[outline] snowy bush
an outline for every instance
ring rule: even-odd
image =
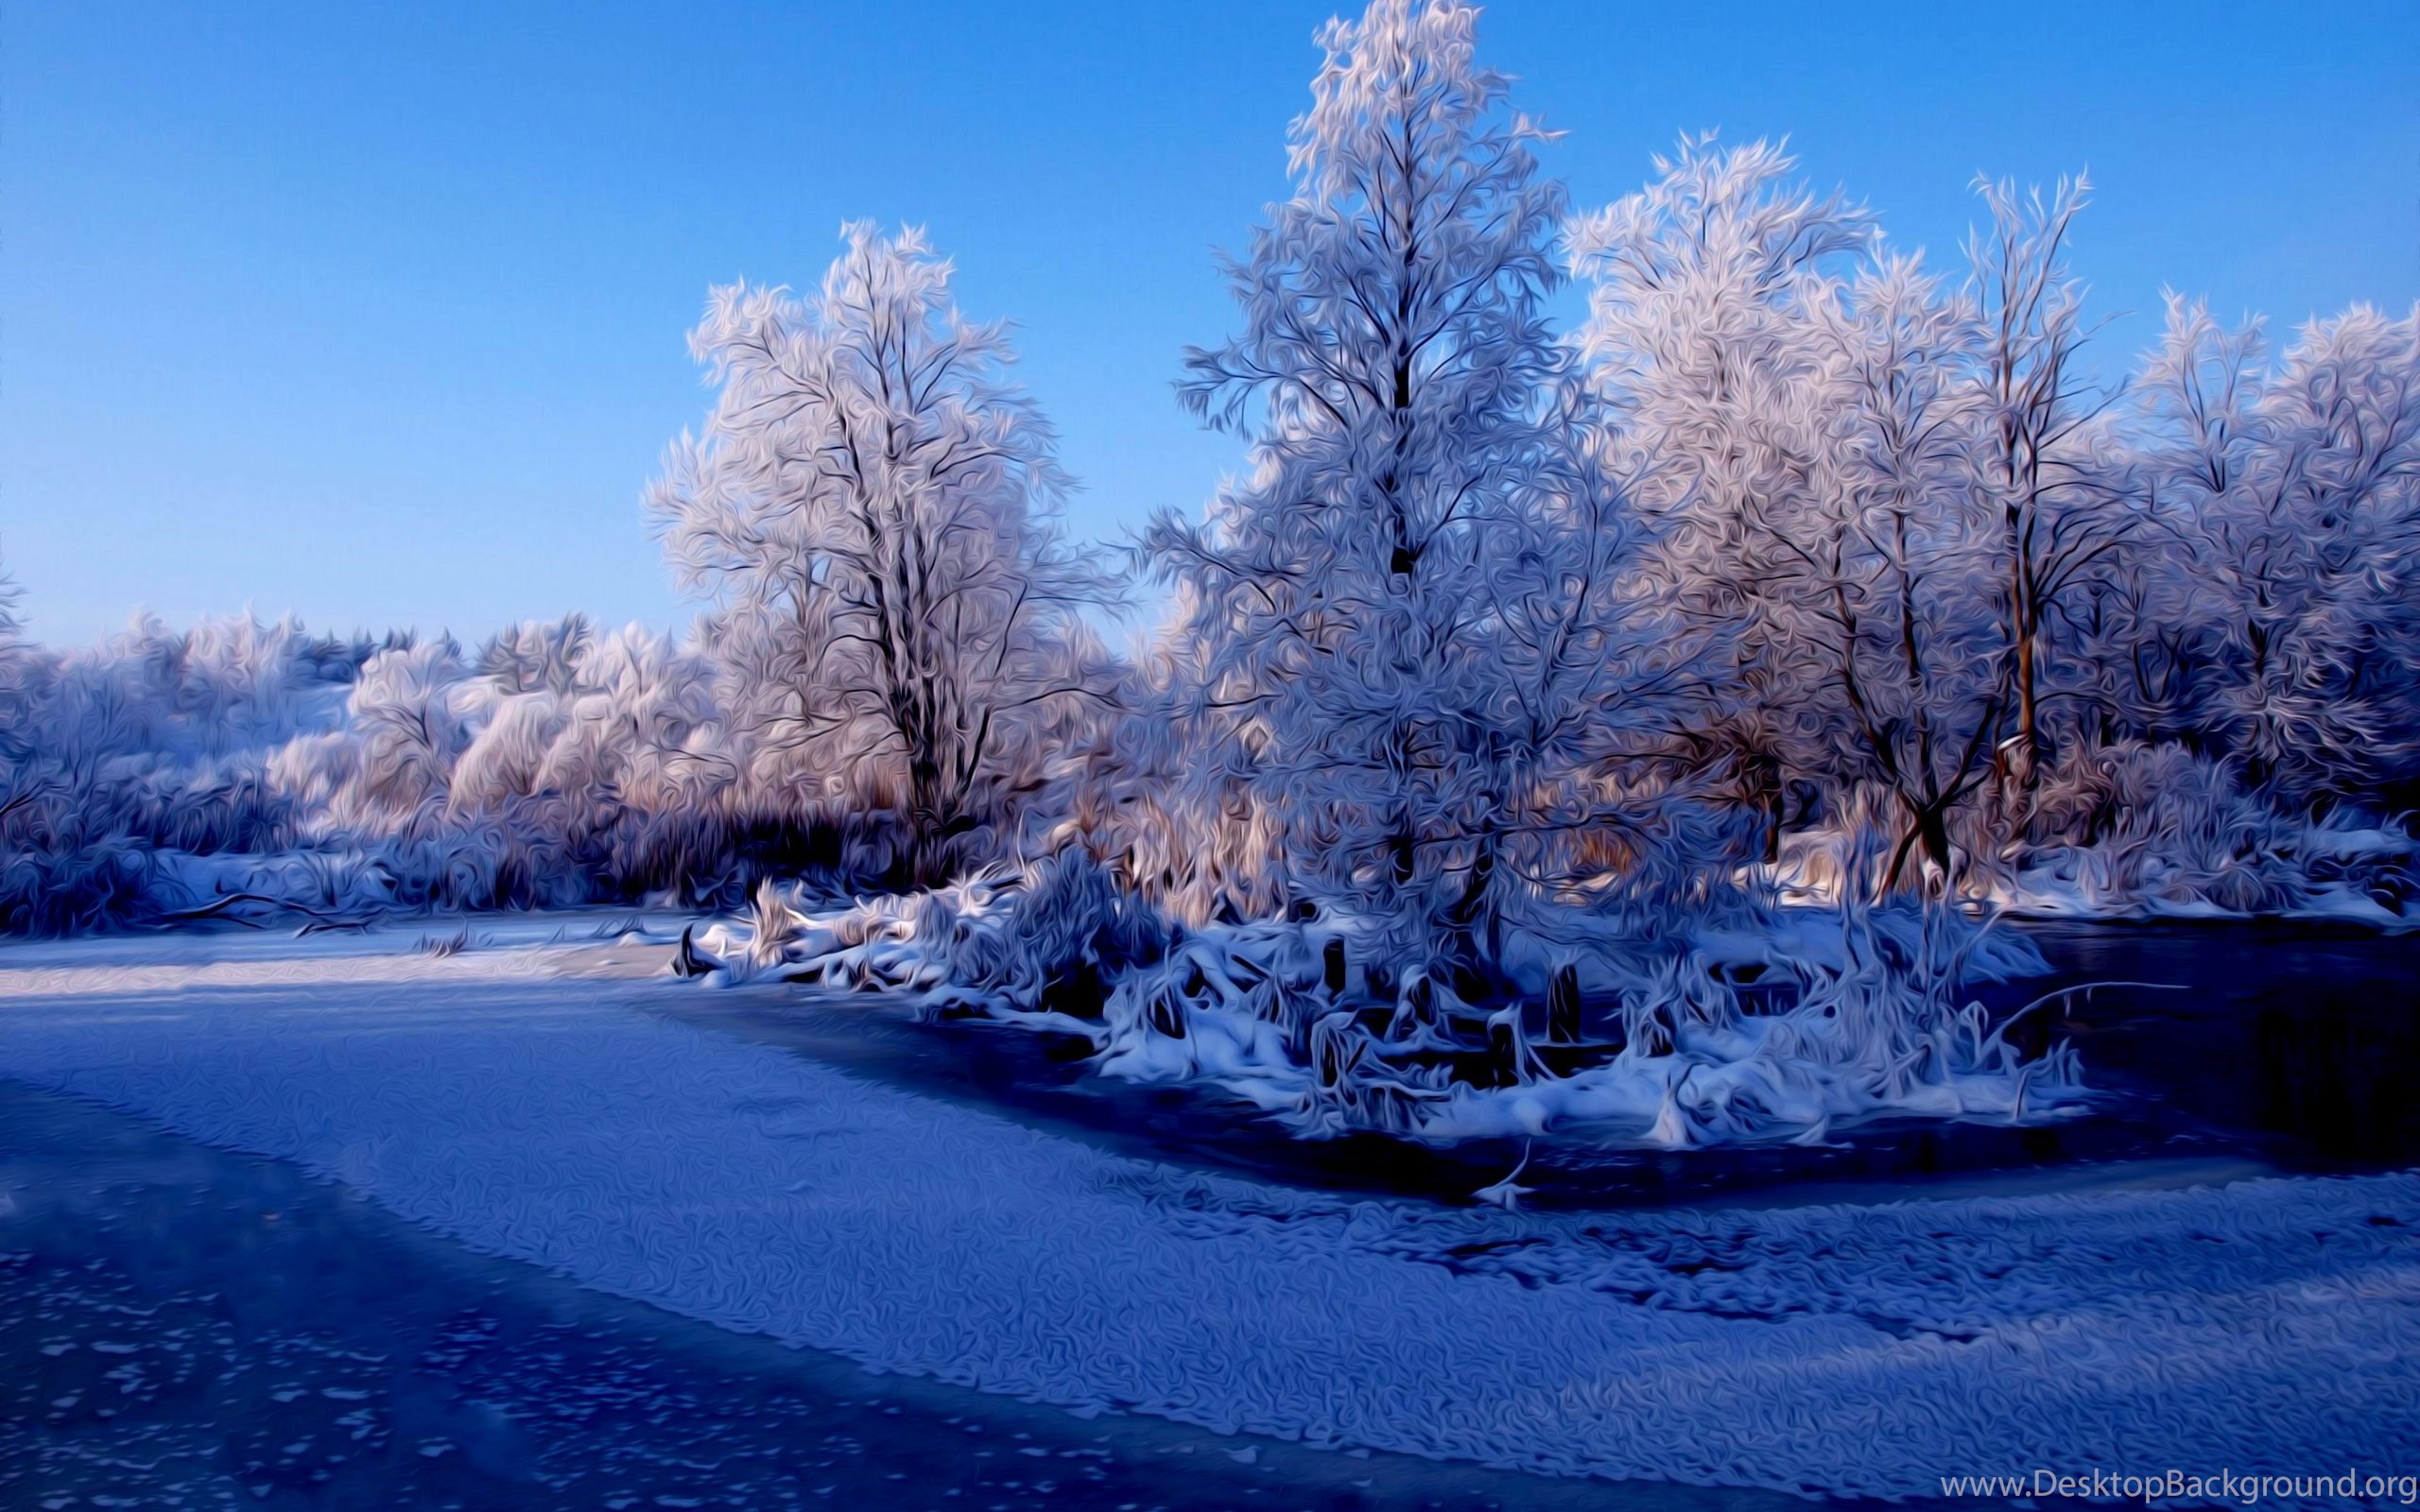
[[[807,896],[762,882],[746,920],[717,923],[697,937],[704,964],[742,980],[770,974],[793,982],[910,993],[920,1007],[1011,1017],[1028,1013],[1097,1015],[1112,977],[1162,957],[1173,934],[1157,911],[1116,885],[1109,874],[1080,850],[1065,850],[1020,868],[994,868],[946,888],[821,907]]]
[[[210,622],[181,635],[151,622],[89,651],[60,653],[15,641],[0,643],[0,929],[50,935],[206,918],[361,918],[383,911],[548,906],[655,893],[730,897],[751,870],[818,871],[838,883],[896,869],[883,816],[775,805],[743,783],[707,659],[639,629],[596,635],[577,619],[505,632],[471,660],[450,642],[336,642],[308,636],[291,623]]]
[[[2323,915],[2383,922],[2401,922],[2420,894],[2420,843],[2396,827],[2378,825],[2343,807],[2320,816],[2285,810],[2241,782],[2234,765],[2174,747],[2129,743],[2078,756],[2050,775],[2044,799],[2072,842],[2007,845],[1992,871],[2001,899],[2027,910],[2104,916],[2147,913],[2196,916]]]
[[[1086,1038],[1098,1074],[1135,1081],[1210,1085],[1246,1099],[1306,1136],[1367,1129],[1430,1141],[1558,1132],[1668,1147],[1763,1140],[1823,1141],[1832,1129],[1884,1116],[2055,1119],[2081,1106],[2081,1076],[2071,1051],[2025,1056],[1962,989],[2043,970],[2031,949],[1947,909],[1855,903],[1835,912],[1740,910],[1634,933],[1603,916],[1551,941],[1518,941],[1508,954],[1520,980],[1510,994],[1474,1005],[1423,967],[1403,970],[1384,926],[1341,916],[1189,929],[1167,927],[1079,851],[1063,852],[1018,874],[995,873],[945,889],[819,912],[766,885],[748,919],[717,924],[699,936],[701,963],[737,980],[765,978],[890,994],[921,1012],[970,1013]]]
[[[0,928],[53,935],[173,919],[198,902],[176,888],[164,857],[275,850],[291,843],[293,809],[268,775],[268,754],[281,743],[334,718],[355,670],[374,647],[313,639],[289,621],[268,627],[247,617],[176,633],[148,619],[90,651],[61,652],[0,637]]]

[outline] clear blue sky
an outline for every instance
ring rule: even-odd
[[[1284,125],[1305,103],[1323,3],[585,6],[149,5],[16,0],[0,12],[0,550],[45,639],[86,640],[147,607],[175,621],[248,605],[337,628],[411,624],[466,633],[572,609],[669,626],[683,615],[637,507],[661,450],[707,403],[683,342],[713,282],[817,280],[845,216],[921,221],[958,261],[969,312],[1021,322],[1027,380],[1062,426],[1068,462],[1086,481],[1076,527],[1110,538],[1160,505],[1195,507],[1237,454],[1179,413],[1169,391],[1180,348],[1230,328],[1213,262],[1285,188]],[[1809,174],[1871,201],[1900,241],[1954,259],[1977,170],[2041,180],[2088,164],[2100,187],[2076,255],[2101,312],[2134,311],[2106,338],[2123,355],[2149,340],[2164,283],[2290,324],[2362,299],[2400,311],[2420,295],[2420,3],[2363,5],[1691,6],[1502,0],[1481,22],[1487,56],[1519,78],[1517,102],[1570,133],[1549,159],[1586,207],[1629,192],[1683,129],[1790,136]]]

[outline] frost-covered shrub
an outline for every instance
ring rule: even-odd
[[[1138,1081],[1208,1084],[1246,1099],[1306,1136],[1366,1130],[1435,1141],[1583,1128],[1593,1137],[1669,1146],[1776,1139],[1822,1140],[1832,1127],[1894,1115],[2021,1120],[2061,1116],[2082,1097],[2077,1064],[2064,1048],[2026,1055],[1962,992],[1970,985],[2045,971],[2031,948],[1944,906],[1850,904],[1833,912],[1778,911],[1736,895],[1730,906],[1624,922],[1616,912],[1567,914],[1551,936],[1514,942],[1509,995],[1470,1000],[1444,972],[1402,963],[1383,924],[1335,915],[1185,929],[1167,927],[1080,850],[1066,850],[1020,872],[994,872],[952,887],[818,912],[797,896],[762,886],[749,919],[716,924],[697,937],[702,961],[730,974],[894,994],[922,1011],[966,1012],[1085,1037],[1099,1074]]]
[[[468,658],[451,641],[330,641],[287,623],[210,622],[180,634],[150,621],[93,649],[67,653],[0,639],[0,929],[52,933],[271,913],[357,917],[380,911],[544,906],[668,894],[685,901],[731,897],[759,874],[814,874],[841,886],[897,871],[898,842],[882,814],[788,803],[750,785],[717,696],[718,668],[701,653],[636,628],[599,635],[578,619],[506,631]]]
[[[635,627],[599,636],[579,621],[527,627],[492,639],[474,664],[443,646],[383,655],[367,665],[338,730],[290,745],[277,756],[277,778],[311,817],[303,832],[315,844],[372,851],[394,876],[393,902],[403,907],[536,906],[667,890],[690,897],[732,885],[749,818],[709,661]]]
[[[1179,646],[1163,641],[1133,669],[1121,692],[1124,710],[1097,725],[1065,762],[1051,827],[1042,832],[1038,850],[1078,846],[1109,871],[1119,886],[1167,918],[1194,924],[1280,915],[1290,902],[1285,866],[1286,832],[1277,810],[1253,801],[1243,783],[1229,777],[1205,780],[1200,766],[1210,733],[1189,716],[1178,688],[1194,674],[1179,665]]]
[[[2420,843],[2399,826],[2365,818],[2342,805],[2320,816],[2281,811],[2273,797],[2246,788],[2236,764],[2167,745],[2128,743],[2075,756],[2051,774],[2044,788],[2048,815],[2075,841],[2011,844],[1997,857],[1994,885],[2020,907],[2063,912],[2257,915],[2327,913],[2391,920],[2404,917],[2415,894],[2412,878],[2420,871]]]
[[[0,642],[0,927],[49,934],[167,919],[205,902],[182,893],[160,857],[270,850],[291,843],[292,809],[268,776],[268,754],[277,745],[333,719],[358,667],[378,647],[310,638],[290,621],[269,626],[248,619],[208,622],[179,634],[149,619],[89,650],[63,652],[13,641]]]
[[[1604,935],[1540,987],[1512,1000],[1475,1005],[1423,971],[1400,980],[1350,969],[1359,941],[1350,927],[1272,924],[1204,932],[1184,940],[1161,964],[1123,979],[1107,1006],[1098,1065],[1104,1074],[1149,1081],[1207,1081],[1253,1101],[1308,1135],[1366,1128],[1432,1141],[1588,1128],[1598,1137],[1668,1146],[1777,1139],[1821,1141],[1831,1127],[1890,1115],[2008,1118],[2052,1116],[2074,1106],[2082,1086],[2071,1053],[2022,1056],[1978,1006],[1956,1001],[1963,984],[2042,968],[2028,949],[1986,950],[1974,923],[1949,911],[1853,907],[1834,915],[1765,919],[1755,934],[1651,939]],[[1581,1014],[1581,980],[1606,982],[1611,1003]],[[1739,982],[1743,975],[1764,984],[1754,1010]]]
[[[0,931],[44,936],[68,936],[156,921],[164,908],[154,890],[150,851],[123,842],[107,842],[76,850],[11,849],[0,862]]]
[[[1068,848],[1020,868],[993,868],[950,887],[866,900],[845,907],[819,909],[801,893],[785,894],[767,882],[758,888],[745,931],[718,923],[700,937],[703,949],[745,976],[775,971],[792,981],[940,994],[928,1005],[1011,1013],[1046,1010],[1095,1015],[1116,975],[1160,958],[1171,939],[1170,925],[1080,850]]]

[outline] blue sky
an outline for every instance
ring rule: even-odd
[[[247,606],[338,628],[408,624],[465,633],[568,610],[670,626],[684,615],[637,506],[663,447],[707,404],[683,340],[714,282],[815,282],[847,216],[924,222],[959,263],[969,313],[1020,322],[1026,381],[1055,417],[1085,490],[1072,512],[1079,531],[1112,538],[1160,505],[1194,508],[1238,453],[1180,413],[1169,392],[1181,347],[1224,335],[1231,311],[1212,264],[1285,189],[1284,125],[1305,104],[1323,4],[714,6],[151,6],[19,0],[0,10],[0,554],[45,639],[87,640],[147,607],[176,622]],[[1977,170],[2039,180],[2088,165],[2099,187],[2076,255],[2120,358],[2152,338],[2163,284],[2288,324],[2363,299],[2399,312],[2420,295],[2420,5],[1682,6],[1504,0],[1482,20],[1482,45],[1526,107],[1569,133],[1548,160],[1588,207],[1633,190],[1682,129],[1789,135],[1809,176],[1870,201],[1899,241],[1954,262]]]

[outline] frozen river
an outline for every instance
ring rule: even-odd
[[[1843,1150],[1685,1165],[1574,1156],[1542,1211],[1515,1214],[1431,1200],[1502,1173],[1492,1152],[1402,1160],[1260,1143],[1214,1109],[1132,1103],[1027,1071],[1046,1042],[996,1034],[997,1054],[844,1006],[687,989],[652,976],[662,950],[527,922],[474,929],[469,950],[416,950],[420,934],[304,943],[230,937],[10,947],[0,958],[0,1500],[9,1504],[1199,1506],[1743,1503],[1783,1491],[1923,1496],[1945,1474],[2224,1463],[2290,1471],[2377,1465],[2420,1438],[2420,1196],[2396,1076],[2413,1043],[2408,942],[2279,936],[2263,951],[2318,953],[2265,984],[2221,958],[2231,935],[2071,931],[2045,942],[2063,970],[2200,971],[2187,993],[2099,997],[2066,1026],[2116,1093],[2107,1111],[2024,1148],[1990,1130],[1878,1131]]]

